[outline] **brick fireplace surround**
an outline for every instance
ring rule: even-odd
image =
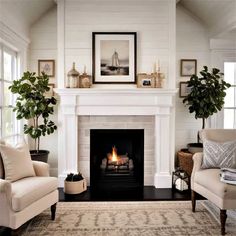
[[[58,170],[59,186],[63,187],[65,178],[67,173],[81,171],[89,184],[90,177],[89,164],[90,157],[89,148],[89,129],[95,128],[100,129],[136,129],[144,128],[144,185],[153,185],[157,188],[171,188],[171,173],[174,167],[174,143],[175,131],[174,123],[175,113],[174,98],[177,91],[170,89],[147,89],[129,88],[125,89],[113,88],[92,88],[90,89],[55,89],[55,92],[60,96],[58,135]]]

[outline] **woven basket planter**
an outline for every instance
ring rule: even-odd
[[[77,181],[64,181],[64,192],[67,194],[79,194],[87,190],[87,186],[86,181],[84,178],[83,180]]]
[[[193,167],[193,163],[192,156],[194,155],[186,150],[187,151],[180,150],[182,151],[177,152],[177,156],[178,166],[179,167],[183,170],[186,171],[190,178],[192,171]]]

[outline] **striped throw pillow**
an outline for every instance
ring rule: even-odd
[[[203,157],[202,168],[235,168],[236,166],[236,140],[223,143],[220,143],[204,139],[203,144]]]

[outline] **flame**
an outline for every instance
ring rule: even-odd
[[[118,162],[119,158],[117,154],[117,150],[115,146],[112,147],[111,161],[116,162]]]

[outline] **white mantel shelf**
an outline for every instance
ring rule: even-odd
[[[175,89],[142,88],[128,87],[129,88],[112,86],[108,88],[70,89],[69,88],[61,89],[53,89],[60,97],[59,113],[58,140],[58,167],[59,185],[63,187],[63,182],[67,173],[78,171],[78,130],[80,126],[78,116],[155,116],[154,132],[155,132],[154,150],[155,173],[153,177],[154,186],[158,188],[167,188],[171,187],[171,174],[174,168],[174,135],[175,101],[174,97],[179,90]]]
[[[54,90],[57,94],[62,95],[74,95],[93,94],[99,94],[97,95],[106,94],[146,94],[151,95],[149,94],[171,95],[175,95],[178,91],[178,89],[173,89],[153,88],[116,88],[110,87],[112,88],[82,88],[72,88],[54,89]]]

